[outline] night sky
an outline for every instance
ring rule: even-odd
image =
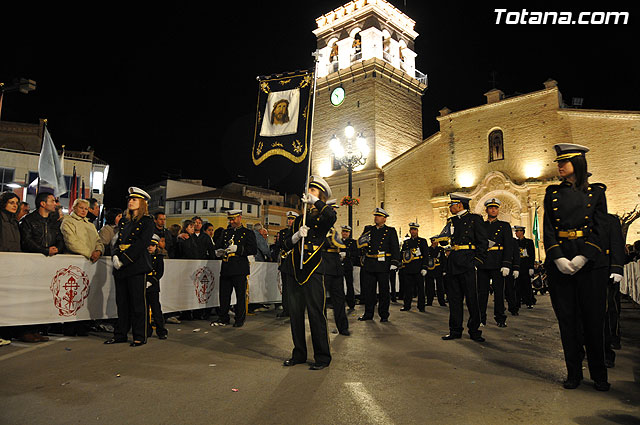
[[[291,182],[272,183],[263,172],[253,169],[250,157],[257,93],[256,76],[312,68],[311,52],[315,51],[315,19],[347,1],[283,1],[275,2],[222,2],[174,3],[167,7],[144,7],[136,3],[105,3],[102,9],[82,2],[73,7],[57,2],[47,7],[2,6],[0,28],[0,81],[8,83],[17,76],[36,80],[37,90],[27,95],[13,93],[5,95],[2,120],[35,123],[46,117],[55,145],[78,151],[92,145],[98,157],[112,165],[104,196],[107,206],[119,206],[129,185],[146,186],[170,175],[204,180],[204,184],[219,187],[244,175],[244,182],[291,192]],[[484,93],[493,87],[492,74],[498,87],[508,96],[542,89],[548,77],[557,80],[566,103],[574,97],[584,98],[584,109],[640,110],[640,66],[637,58],[638,14],[626,4],[612,2],[581,10],[556,4],[547,9],[539,2],[473,2],[441,2],[418,0],[393,0],[389,1],[416,21],[416,68],[429,76],[429,87],[423,97],[424,138],[439,130],[435,117],[444,105],[455,111],[485,104]],[[494,9],[503,7],[511,11],[626,11],[631,14],[628,25],[497,25]]]

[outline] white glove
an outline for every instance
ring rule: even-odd
[[[427,271],[423,269],[422,268],[421,272],[420,272],[423,277],[427,275]]]
[[[215,251],[215,255],[218,257],[222,257],[225,253],[225,249],[219,248],[221,249],[216,249]]]
[[[516,279],[519,277],[519,270],[514,270],[513,273],[513,278]]]
[[[397,269],[397,266],[393,265],[391,265],[390,268],[391,272],[392,271]]]
[[[574,274],[577,270],[572,262],[570,261],[565,257],[560,257],[562,258],[555,259],[554,262],[556,266],[561,273],[570,275]]]
[[[226,248],[225,252],[229,253],[233,253],[237,252],[237,245],[230,245],[230,246]]]
[[[571,262],[575,269],[574,273],[578,271],[586,264],[588,260],[585,256],[579,255],[575,257],[571,260]]]
[[[502,267],[500,270],[503,277],[505,277],[509,275],[510,271],[510,269],[506,267]]]
[[[339,253],[341,260],[342,258],[342,260],[346,258],[346,252],[341,252]]]
[[[533,276],[534,274],[534,269],[529,269],[529,276]]]
[[[619,274],[615,273],[611,273],[610,278],[611,279],[613,279],[614,283],[618,283],[622,280],[623,276]]]
[[[114,255],[112,258],[113,266],[116,270],[119,270],[123,265],[123,264],[119,259],[118,257]]]
[[[308,233],[309,227],[303,224],[297,232],[293,234],[292,239],[292,243],[295,244],[301,239],[307,237]]]
[[[314,204],[320,199],[315,196],[309,193],[306,194],[302,196],[302,202],[306,203],[307,204]]]

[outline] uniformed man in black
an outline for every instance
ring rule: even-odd
[[[292,235],[285,239],[284,245],[286,250],[293,250],[291,258],[295,282],[288,289],[291,332],[294,346],[291,358],[283,362],[284,367],[307,362],[307,349],[305,333],[305,309],[308,315],[315,360],[310,367],[311,370],[320,370],[330,365],[331,358],[325,310],[326,298],[324,269],[322,249],[326,242],[326,236],[336,221],[336,212],[325,203],[331,195],[331,189],[324,179],[311,175],[308,192],[303,197],[306,212],[295,220],[292,230]]]
[[[404,240],[401,251],[405,284],[404,299],[404,304],[400,311],[411,311],[412,295],[416,290],[417,294],[417,307],[419,311],[425,312],[425,284],[424,279],[427,274],[428,246],[426,239],[418,236],[419,228],[419,223],[409,223],[410,238]]]
[[[623,277],[625,256],[623,235],[620,220],[617,215],[608,214],[607,218],[608,226],[608,237],[606,240],[605,252],[607,255],[610,273],[607,286],[607,297],[605,321],[605,365],[608,367],[614,367],[616,354],[613,348],[620,346],[620,329],[619,325],[620,311],[620,283]]]
[[[519,316],[519,307],[520,303],[517,299],[517,282],[520,272],[520,250],[518,244],[518,240],[512,236],[513,245],[514,249],[512,251],[512,266],[511,273],[505,278],[505,298],[507,302],[509,312],[514,316]]]
[[[357,320],[364,321],[373,319],[376,303],[378,303],[378,312],[381,322],[388,322],[390,301],[389,284],[389,272],[392,268],[396,271],[401,261],[398,237],[395,228],[386,226],[386,220],[389,215],[383,208],[376,208],[373,213],[375,225],[366,226],[361,236],[358,240],[358,247],[362,249],[364,260],[361,270],[362,282],[361,292],[363,293],[365,302],[365,313]],[[376,297],[376,289],[378,293]]]
[[[246,316],[246,297],[250,268],[248,257],[257,253],[257,243],[254,232],[242,226],[242,210],[235,210],[227,211],[227,217],[229,221],[229,225],[222,233],[220,241],[215,242],[217,247],[221,247],[216,250],[216,255],[222,258],[220,277],[220,288],[219,292],[220,304],[217,321],[211,324],[215,326],[224,326],[230,323],[229,312],[230,308],[232,291],[235,291],[236,299],[234,327],[243,327]]]
[[[499,327],[506,327],[505,302],[505,278],[510,274],[512,265],[513,240],[510,224],[498,219],[499,210],[501,203],[497,198],[491,198],[484,203],[487,214],[487,220],[483,222],[488,239],[487,261],[478,266],[478,288],[482,323],[486,326],[488,300],[489,296],[489,286],[492,285],[494,297],[494,319]]]
[[[607,216],[606,187],[600,183],[589,184],[586,155],[588,148],[573,144],[558,144],[554,146],[557,155],[558,173],[563,181],[547,186],[544,201],[544,244],[546,252],[545,268],[547,272],[551,301],[558,321],[567,371],[567,378],[563,383],[564,389],[576,389],[583,379],[582,356],[583,344],[588,358],[588,368],[596,390],[606,391],[610,389],[605,362],[604,337],[604,327],[606,307],[607,278],[610,274],[609,262],[606,258],[606,246],[610,236]]]
[[[351,237],[352,231],[352,227],[348,226],[342,226],[341,235],[345,248],[340,248],[340,254],[342,261],[346,290],[346,295],[345,299],[349,312],[354,311],[356,301],[355,297],[353,271],[354,264],[359,264],[359,254],[356,241]]]
[[[347,249],[341,237],[335,229],[331,228],[327,234],[325,243],[322,249],[322,256],[325,284],[326,290],[329,294],[334,315],[334,318],[338,332],[342,335],[349,336],[350,334],[348,321],[345,310],[344,270],[340,254],[340,249]],[[338,207],[335,198],[327,202],[335,211]]]
[[[431,306],[436,295],[440,306],[446,306],[443,274],[444,266],[446,263],[446,257],[444,249],[440,246],[437,235],[430,238],[431,244],[428,248],[427,269],[427,274],[425,280],[426,304],[427,306]]]
[[[442,337],[443,341],[461,338],[463,329],[463,303],[465,298],[469,315],[467,326],[469,334],[472,340],[479,342],[485,342],[480,329],[481,317],[478,299],[478,290],[476,269],[486,261],[488,242],[487,236],[482,217],[468,211],[470,198],[463,195],[450,194],[450,202],[449,209],[453,217],[449,218],[441,236],[449,236],[451,241],[451,251],[447,261],[447,279],[450,315],[449,324],[450,333]]]
[[[519,249],[520,259],[520,270],[518,278],[516,280],[516,311],[518,311],[521,305],[526,304],[528,309],[533,309],[533,290],[531,284],[531,279],[534,275],[535,253],[534,241],[525,237],[525,226],[514,226],[517,243],[516,249]]]
[[[292,227],[295,220],[299,215],[296,211],[287,211],[287,227],[279,231],[276,240],[276,248],[278,251],[278,258],[280,275],[282,284],[282,306],[283,310],[277,314],[277,318],[285,317],[289,317],[288,302],[288,296],[287,292],[293,280],[293,268],[291,259],[288,257],[292,254],[290,250],[285,249],[284,242],[292,233]]]

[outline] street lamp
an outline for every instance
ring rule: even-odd
[[[354,128],[349,122],[344,130],[345,138],[344,143],[334,134],[329,143],[336,160],[339,164],[347,169],[348,175],[348,196],[352,200],[352,181],[353,169],[366,163],[367,157],[369,153],[369,148],[365,138],[362,133],[356,133]],[[352,205],[348,204],[348,225],[352,228]]]
[[[20,78],[18,79],[14,79],[11,85],[6,85],[0,81],[0,117],[2,110],[2,102],[1,100],[5,92],[6,93],[18,91],[21,93],[27,94],[31,91],[35,90],[36,86],[36,81],[24,78]]]

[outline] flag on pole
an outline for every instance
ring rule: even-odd
[[[532,233],[533,234],[535,247],[538,248],[539,244],[539,225],[537,209],[540,207],[536,206],[534,214],[534,218],[533,222]]]
[[[291,173],[296,174],[295,180],[300,181],[304,180],[310,154],[310,148],[313,100],[314,72],[308,70],[262,77],[258,77],[258,95],[252,153],[252,160],[254,165],[262,170],[273,184],[285,178],[295,178]]]
[[[39,159],[38,169],[39,177],[39,183],[46,183],[54,189],[54,195],[56,198],[67,192],[66,183],[64,179],[64,171],[60,163],[60,158],[46,126],[45,124],[42,148]]]
[[[73,204],[77,197],[77,180],[76,169],[74,165],[73,172],[73,173],[71,181],[71,187],[69,191],[69,208],[68,206],[69,211],[71,211],[73,206]]]

